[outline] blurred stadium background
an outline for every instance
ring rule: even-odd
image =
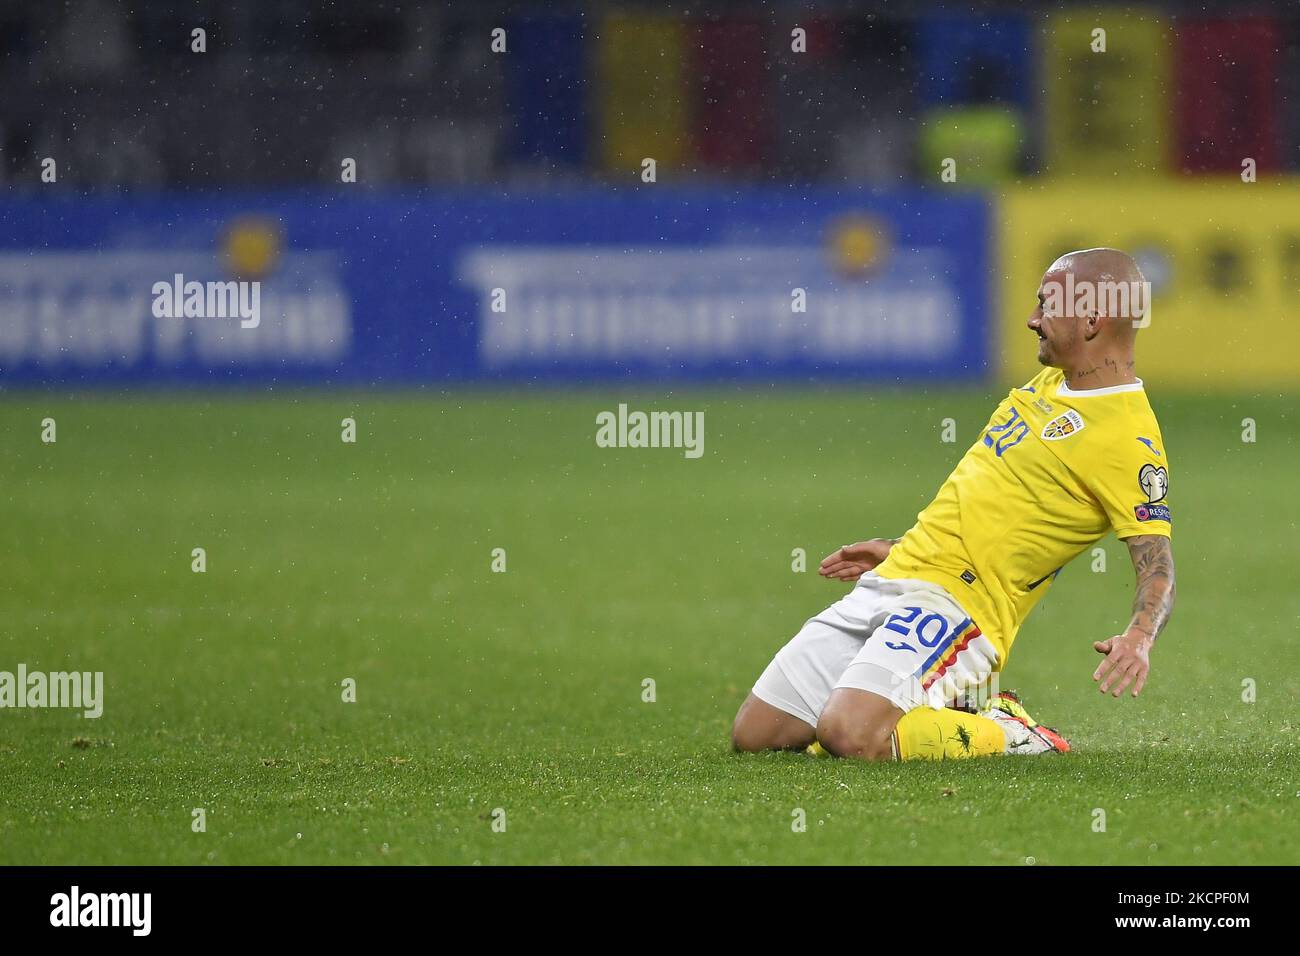
[[[1300,226],[1300,13],[1292,2],[1115,5],[1006,3],[311,3],[289,0],[182,3],[12,2],[0,8],[0,434],[4,437],[0,664],[106,671],[106,714],[92,725],[56,711],[0,714],[0,757],[21,785],[0,788],[0,862],[1294,862],[1295,669],[1277,665],[1300,611],[1293,587],[1295,504],[1271,492],[1295,483]],[[1132,594],[1126,551],[1108,540],[1109,574],[1087,554],[1027,626],[1010,680],[1077,741],[1078,760],[1029,768],[1014,760],[968,769],[818,766],[778,758],[720,762],[732,713],[773,650],[834,594],[812,573],[792,573],[794,548],[811,563],[849,538],[902,532],[983,424],[993,396],[1035,370],[1027,319],[1042,270],[1060,251],[1097,244],[1131,249],[1154,285],[1154,315],[1137,351],[1172,457],[1181,603],[1142,705],[1109,710],[1091,687],[1092,642],[1121,624]],[[623,401],[645,408],[707,410],[705,456],[597,450],[594,415]],[[180,273],[188,280],[261,282],[261,322],[154,316],[152,287]],[[823,821],[789,844],[790,793]],[[517,837],[495,841],[483,814],[507,806]],[[1112,807],[1112,840],[1091,839],[1087,813]],[[204,806],[214,823],[205,843],[191,839],[190,810]],[[971,808],[1015,829],[971,830]],[[357,706],[339,704],[342,678],[358,679]],[[1259,707],[1242,707],[1245,678],[1260,681]],[[339,442],[342,419],[356,419],[357,445]],[[207,572],[192,573],[193,548],[206,548]]]
[[[1170,5],[1035,10],[1032,4],[987,3],[957,14],[930,4],[695,5],[670,13],[655,5],[198,3],[73,3],[10,3],[0,15],[0,175],[4,180],[0,363],[9,382],[274,381],[391,384],[616,377],[804,377],[821,372],[871,381],[1013,380],[1028,370],[1028,349],[1005,352],[1043,267],[1060,249],[1105,243],[1135,250],[1154,284],[1161,318],[1143,350],[1144,371],[1164,386],[1289,381],[1291,323],[1272,322],[1268,349],[1254,335],[1300,286],[1300,195],[1290,177],[1300,161],[1300,19],[1291,3],[1203,5],[1193,17]],[[260,278],[267,301],[261,328],[239,332],[150,317],[141,282],[177,272],[197,279]],[[790,315],[790,289],[808,291],[807,313]],[[509,287],[508,308],[491,312],[489,290]],[[193,28],[206,29],[206,53],[191,52]],[[492,30],[505,30],[506,53],[492,52]],[[655,159],[655,183],[642,181],[643,159]],[[346,159],[356,161],[356,183],[342,182]],[[944,160],[955,160],[955,183],[941,180]],[[1214,350],[1188,348],[1214,333]],[[1247,159],[1259,181],[1241,181]]]

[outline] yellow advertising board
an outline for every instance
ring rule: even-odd
[[[1060,183],[1018,186],[1001,194],[999,215],[1000,333],[1001,369],[1007,383],[1022,383],[1037,370],[1035,336],[1024,326],[1035,306],[1038,286],[1046,267],[1064,251],[1099,246],[1113,246],[1134,254],[1152,288],[1151,325],[1140,332],[1136,343],[1139,375],[1158,387],[1182,387],[1199,390],[1293,388],[1300,384],[1300,325],[1300,180],[1284,183],[1247,183],[1231,178],[1095,188]]]
[[[1117,174],[1160,173],[1167,171],[1168,129],[1173,106],[1170,95],[1170,33],[1166,21],[1152,14],[1109,8],[1080,8],[1048,17],[1040,61],[1044,89],[1045,169],[1051,175],[1113,176]]]

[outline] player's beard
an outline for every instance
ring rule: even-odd
[[[1054,326],[1055,338],[1045,335],[1039,339],[1037,357],[1040,364],[1044,366],[1059,368],[1064,368],[1063,362],[1064,356],[1074,353],[1077,342],[1077,332],[1073,327]]]

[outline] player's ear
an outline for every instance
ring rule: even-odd
[[[1084,318],[1084,334],[1086,340],[1092,340],[1101,330],[1104,323],[1108,321],[1108,317],[1104,316],[1100,311],[1095,311]]]

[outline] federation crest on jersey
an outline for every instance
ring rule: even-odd
[[[1077,411],[1070,409],[1049,421],[1043,428],[1041,434],[1042,438],[1049,441],[1060,440],[1070,437],[1085,428],[1085,422]]]
[[[1138,482],[1141,489],[1146,496],[1148,505],[1165,499],[1168,491],[1168,474],[1165,467],[1146,463],[1140,469],[1138,475]]]

